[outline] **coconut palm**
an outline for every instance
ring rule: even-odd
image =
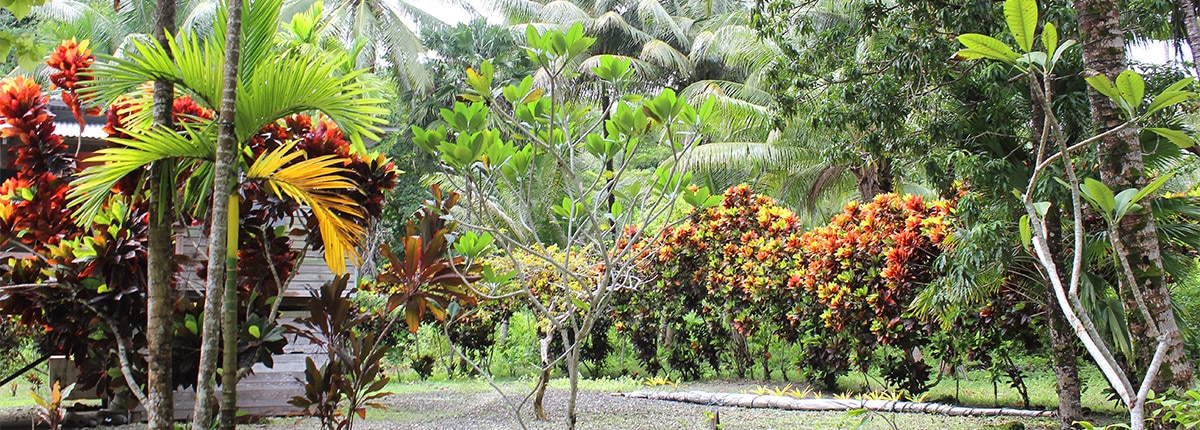
[[[154,29],[156,0],[127,0],[114,3],[107,0],[53,0],[32,9],[31,13],[46,22],[42,29],[51,33],[55,41],[75,38],[79,40],[90,39],[93,51],[100,54],[119,55],[132,45],[133,40],[149,40]],[[180,31],[206,35],[212,30],[217,8],[217,0],[178,0],[176,4],[174,19]]]
[[[93,218],[114,183],[155,163],[179,164],[192,173],[183,191],[182,206],[200,216],[210,196],[215,203],[227,203],[222,195],[230,188],[221,185],[221,153],[229,153],[234,159],[232,167],[237,170],[237,148],[249,141],[257,131],[283,117],[300,112],[320,111],[340,126],[357,149],[362,150],[362,137],[373,138],[382,109],[361,69],[344,74],[345,56],[291,49],[275,41],[281,0],[260,0],[250,4],[243,27],[239,13],[230,13],[228,28],[225,19],[216,20],[212,34],[203,37],[186,31],[165,46],[154,41],[135,41],[128,59],[113,59],[96,67],[96,79],[86,90],[105,103],[135,92],[147,81],[168,81],[203,107],[222,110],[218,122],[200,118],[182,134],[165,127],[135,127],[126,133],[133,137],[116,141],[124,146],[103,150],[93,160],[101,164],[83,171],[71,195],[79,219]],[[276,195],[307,206],[318,223],[330,270],[344,274],[346,257],[356,260],[364,235],[363,228],[356,223],[362,212],[341,193],[357,187],[328,156],[293,163],[301,153],[288,153],[289,145],[261,157],[251,166],[240,166],[245,180],[264,182]],[[218,298],[234,290],[219,286],[222,273],[229,282],[235,278],[237,231],[216,220],[237,220],[235,203],[229,206],[213,205],[213,240],[219,241],[224,233],[229,240],[222,260],[219,244],[212,247],[206,305],[210,316],[220,307]],[[236,377],[236,335],[235,296],[224,307],[226,333],[226,380],[222,424],[232,425]],[[215,361],[216,317],[205,321],[198,399],[211,399]],[[242,46],[236,64],[226,64],[226,28],[236,37],[230,38],[232,46]],[[210,415],[206,401],[198,405],[194,424],[204,428]],[[149,111],[145,97],[131,97],[143,117]],[[225,92],[222,69],[237,86],[236,91]],[[235,151],[220,150],[217,140],[230,140]],[[146,124],[135,117],[134,124]]]
[[[325,10],[321,17],[322,36],[330,37],[339,42],[344,48],[355,52],[355,65],[361,68],[387,66],[405,89],[422,92],[432,89],[434,83],[432,76],[420,57],[425,51],[419,35],[408,23],[412,22],[422,29],[436,29],[446,27],[445,23],[422,9],[409,0],[392,1],[374,0],[288,0],[281,15],[286,20],[290,20],[296,14],[311,10],[315,7]],[[461,0],[448,0],[454,5],[473,13],[471,3]]]
[[[741,2],[729,0],[715,0],[707,2],[662,2],[655,0],[621,0],[613,1],[567,0],[542,1],[534,0],[490,0],[489,4],[499,10],[516,37],[523,35],[527,26],[532,25],[542,31],[551,28],[566,31],[572,24],[583,24],[585,34],[598,40],[584,56],[577,59],[581,71],[589,70],[599,63],[598,55],[616,55],[631,60],[646,89],[653,89],[667,86],[680,88],[699,78],[704,78],[704,69],[699,70],[689,55],[693,50],[699,33],[725,25],[731,20],[744,20],[745,10]]]

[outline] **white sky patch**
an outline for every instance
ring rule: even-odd
[[[1143,63],[1162,65],[1174,64],[1179,65],[1193,59],[1189,46],[1185,42],[1182,46],[1183,53],[1181,58],[1176,51],[1175,44],[1168,41],[1156,41],[1152,40],[1138,42],[1129,46],[1127,50],[1127,54],[1131,60]],[[463,8],[451,4],[444,0],[410,0],[412,4],[426,11],[450,25],[466,22],[472,19],[472,14]],[[488,18],[489,22],[496,24],[502,23],[503,19],[480,0],[467,0],[478,12]]]
[[[1182,43],[1183,58],[1180,58],[1176,49],[1175,43],[1168,41],[1143,41],[1130,45],[1127,51],[1130,58],[1139,61],[1148,63],[1159,64],[1177,63],[1183,61],[1192,59],[1190,48],[1186,43]]]
[[[409,0],[409,3],[429,13],[435,17],[452,26],[459,23],[464,23],[472,20],[472,14],[463,8],[452,4],[444,0]],[[496,24],[502,21],[498,15],[492,12],[490,8],[478,0],[467,0],[476,10],[476,12],[488,18],[489,22]],[[411,28],[415,28],[412,22],[406,22]]]

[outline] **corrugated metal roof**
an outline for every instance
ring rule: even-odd
[[[71,121],[61,121],[55,120],[53,123],[55,127],[55,133],[63,137],[79,137],[95,139],[103,139],[107,137],[107,133],[102,129],[105,127],[92,124],[88,124],[81,134],[78,123],[73,120],[73,116]]]

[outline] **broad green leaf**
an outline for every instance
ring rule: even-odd
[[[1151,131],[1167,139],[1181,148],[1189,148],[1195,145],[1196,143],[1195,139],[1183,132],[1178,130],[1163,128],[1158,128],[1150,127],[1145,130]]]
[[[1114,198],[1115,210],[1115,214],[1113,218],[1114,222],[1119,222],[1123,217],[1132,207],[1136,205],[1135,195],[1138,194],[1138,189],[1130,188],[1118,193]]]
[[[1032,238],[1031,223],[1029,215],[1024,215],[1020,218],[1019,225],[1020,235],[1022,246],[1028,251],[1030,248]]]
[[[1115,200],[1113,191],[1107,186],[1099,181],[1091,178],[1085,178],[1082,188],[1080,187],[1082,193],[1090,202],[1096,205],[1098,210],[1110,221],[1112,213],[1115,207]]]
[[[1159,189],[1170,179],[1174,176],[1174,173],[1169,173],[1162,176],[1153,181],[1141,190],[1133,197],[1132,202],[1137,203],[1147,196],[1153,193]]]
[[[1184,88],[1188,86],[1194,82],[1197,79],[1192,77],[1187,77],[1176,82],[1171,85],[1162,91],[1165,92],[1184,91]]]
[[[1179,80],[1158,94],[1147,108],[1147,114],[1152,114],[1160,110],[1194,97],[1195,93],[1183,89],[1195,82],[1195,78],[1190,77]]]
[[[1039,216],[1045,216],[1050,206],[1050,202],[1038,202],[1033,204],[1036,212]]]
[[[1130,110],[1134,110],[1141,104],[1145,89],[1145,84],[1141,75],[1134,71],[1130,70],[1126,70],[1119,75],[1116,80],[1116,87],[1121,97],[1127,104]]]
[[[1153,114],[1161,110],[1185,101],[1194,97],[1194,93],[1182,91],[1175,91],[1171,92],[1163,92],[1156,96],[1147,108],[1146,113],[1148,115]]]
[[[1030,52],[1035,38],[1038,16],[1038,11],[1036,0],[1007,0],[1004,5],[1004,11],[1005,17],[1009,30],[1013,35],[1021,49],[1025,52]]]
[[[966,46],[971,55],[983,55],[978,58],[987,58],[1005,62],[1010,64],[1015,62],[1019,55],[1002,42],[990,36],[979,34],[970,33],[961,35],[958,38],[959,42]],[[966,53],[959,51],[960,56]]]
[[[1057,64],[1067,50],[1074,46],[1077,43],[1073,40],[1068,40],[1059,45],[1055,51],[1053,51],[1053,55],[1050,61],[1050,65],[1052,66]]]
[[[1046,63],[1047,57],[1046,53],[1038,51],[1034,51],[1023,55],[1017,60],[1019,63],[1023,63],[1037,65],[1044,69],[1048,67]]]
[[[1117,87],[1113,85],[1112,81],[1107,76],[1098,74],[1084,79],[1090,85],[1098,92],[1110,99],[1128,113],[1132,113],[1132,107],[1128,106]]]
[[[1042,34],[1043,47],[1046,53],[1054,53],[1058,47],[1058,35],[1056,26],[1052,23],[1047,22],[1044,27]]]

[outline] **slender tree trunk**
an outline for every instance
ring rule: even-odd
[[[1067,321],[1063,311],[1057,304],[1054,288],[1047,283],[1045,287],[1047,295],[1047,324],[1051,357],[1053,362],[1058,389],[1060,426],[1062,430],[1070,430],[1075,428],[1074,423],[1082,419],[1081,394],[1081,382],[1079,378],[1074,333]],[[1066,267],[1067,261],[1064,252],[1064,243],[1062,235],[1062,215],[1060,202],[1053,202],[1047,210],[1045,220],[1048,248],[1058,267]],[[1032,135],[1039,141],[1045,132],[1046,113],[1041,102],[1037,98],[1043,82],[1036,78],[1030,80],[1031,90],[1031,102]]]
[[[1056,305],[1057,301],[1053,288],[1047,285],[1047,311],[1051,358],[1054,364],[1055,375],[1058,386],[1060,429],[1069,430],[1076,428],[1074,423],[1082,419],[1081,392],[1081,383],[1078,372],[1078,363],[1075,345],[1076,340],[1073,332],[1068,324],[1061,308]],[[1061,210],[1059,204],[1051,204],[1045,219],[1049,248],[1056,261],[1065,267],[1062,232]]]
[[[891,160],[887,158],[870,156],[867,161],[866,164],[860,167],[852,168],[852,172],[856,176],[858,189],[861,201],[866,202],[873,200],[875,196],[894,191],[894,177],[891,165]]]
[[[1131,380],[1140,381],[1155,352],[1157,341],[1149,332],[1150,326],[1137,309],[1132,289],[1140,289],[1160,331],[1167,336],[1168,350],[1153,389],[1162,393],[1167,388],[1188,388],[1192,386],[1192,365],[1187,359],[1171,305],[1171,300],[1165,280],[1155,224],[1148,209],[1125,215],[1117,228],[1123,247],[1128,250],[1137,285],[1129,285],[1120,281],[1120,292],[1125,306],[1134,353]],[[1078,12],[1085,67],[1113,78],[1126,69],[1125,44],[1119,20],[1120,9],[1116,0],[1075,0],[1075,6]],[[1099,148],[1101,178],[1106,185],[1118,191],[1133,187],[1141,188],[1147,183],[1137,129],[1128,128],[1103,140]],[[1108,98],[1092,90],[1089,94],[1093,120],[1098,130],[1106,130],[1123,123],[1122,115]]]
[[[173,206],[174,188],[173,167],[164,163],[155,163],[151,168],[149,183],[149,198],[150,216],[148,234],[147,324],[146,333],[148,345],[148,403],[145,407],[148,415],[148,430],[168,430],[173,428],[174,415],[172,370],[173,318],[175,291],[172,281],[173,269],[171,261],[174,254],[173,243]],[[173,127],[173,111],[174,89],[170,81],[156,81],[154,85],[153,102],[153,123],[159,127]],[[169,37],[175,30],[175,13],[176,5],[174,0],[158,0],[156,7],[156,21],[153,33],[158,43],[167,47]]]
[[[547,422],[548,418],[544,408],[544,395],[547,388],[550,377],[551,368],[549,365],[550,344],[555,334],[551,333],[539,341],[539,347],[541,359],[541,368],[538,383],[536,387],[533,402],[533,406],[536,418]]]
[[[579,368],[580,346],[570,347],[568,355],[568,374],[570,386],[568,401],[568,409],[567,426],[569,430],[575,430],[578,420],[577,405],[579,377]],[[578,336],[576,345],[582,345],[583,336]]]
[[[220,413],[220,429],[231,430],[236,427],[238,370],[238,338],[240,331],[238,320],[237,273],[237,258],[239,227],[239,197],[232,193],[228,196],[226,222],[227,236],[224,297],[222,303],[222,333],[223,337],[222,394]]]
[[[1178,7],[1182,11],[1185,22],[1186,38],[1192,53],[1192,58],[1195,76],[1200,76],[1200,61],[1197,60],[1197,56],[1200,51],[1200,24],[1197,20],[1197,4],[1196,0],[1177,0]]]
[[[237,166],[237,138],[234,124],[240,42],[241,20],[243,4],[242,0],[235,0],[228,3],[228,13],[222,98],[218,119],[218,135],[212,196],[213,208],[211,215],[210,240],[208,259],[204,327],[203,327],[200,371],[197,384],[198,390],[192,425],[194,430],[209,430],[213,412],[213,388],[220,331],[237,333],[236,326],[221,328],[219,313],[224,308],[227,244],[229,232],[227,225],[230,211],[229,202]],[[226,368],[228,373],[236,374],[234,366]],[[226,393],[236,387],[222,387]],[[229,411],[231,416],[237,411]]]

